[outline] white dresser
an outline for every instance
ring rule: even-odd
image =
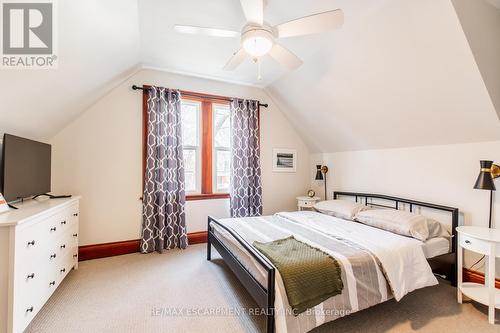
[[[28,325],[69,272],[78,266],[78,244],[79,196],[67,199],[44,199],[28,200],[21,204],[15,204],[19,209],[0,214],[0,333],[9,332],[22,332]]]

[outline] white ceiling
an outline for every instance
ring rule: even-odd
[[[0,134],[6,132],[37,139],[48,138],[62,128],[65,124],[87,108],[134,71],[140,62],[137,0],[86,0],[84,1],[58,1],[59,23],[59,65],[57,69],[49,70],[0,70]]]
[[[82,1],[59,1],[60,61],[58,69],[49,71],[0,71],[1,109],[0,132],[10,132],[37,138],[49,137],[142,65],[153,68],[263,87],[296,127],[313,151],[323,152],[494,140],[500,140],[500,124],[450,0],[268,0],[265,10],[265,20],[272,25],[325,10],[343,8],[346,24],[340,30],[317,35],[283,39],[282,43],[302,59],[305,64],[294,72],[289,72],[269,58],[263,61],[263,80],[258,82],[256,65],[248,61],[233,72],[226,72],[221,69],[239,45],[239,39],[230,39],[182,35],[172,30],[173,24],[188,24],[240,30],[245,23],[239,0],[86,0]]]
[[[324,47],[298,70],[279,79],[266,88],[287,113],[314,151],[326,152],[474,142],[500,139],[500,123],[487,90],[451,2],[447,0],[388,0],[376,2],[380,5],[355,25],[342,29],[334,43]],[[346,21],[352,15],[356,13],[346,13]]]
[[[142,59],[146,66],[188,74],[201,75],[212,78],[264,87],[289,72],[269,57],[262,58],[262,80],[257,80],[257,65],[248,59],[234,71],[226,71],[222,69],[233,53],[239,49],[240,42],[239,38],[226,38],[180,34],[172,29],[175,24],[193,25],[219,28],[240,31],[246,23],[239,0],[213,0],[209,1],[191,0],[140,0],[139,7]],[[361,19],[364,14],[381,2],[380,0],[296,0],[292,1],[282,0],[268,0],[264,12],[265,21],[272,26],[297,18],[324,11],[341,8],[348,13],[357,13],[354,17],[350,15],[351,20],[345,23],[347,27],[355,23],[355,19]],[[327,32],[323,34],[282,39],[278,41],[305,61],[324,47],[325,43],[334,43],[339,32]]]

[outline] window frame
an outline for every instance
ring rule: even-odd
[[[186,200],[189,201],[213,199],[226,199],[230,197],[229,188],[227,192],[215,192],[215,183],[213,177],[215,170],[213,162],[214,158],[214,144],[213,139],[214,135],[213,130],[213,120],[214,116],[213,107],[214,104],[219,104],[230,105],[229,98],[225,97],[187,92],[181,92],[181,100],[201,102],[201,141],[200,145],[201,151],[201,170],[200,174],[201,180],[201,189],[200,193],[186,193]]]

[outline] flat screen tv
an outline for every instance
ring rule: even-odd
[[[1,192],[8,203],[19,199],[46,193],[51,191],[51,145],[8,134],[4,134],[2,147],[1,172]]]

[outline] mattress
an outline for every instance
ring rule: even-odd
[[[451,243],[449,238],[441,237],[435,237],[437,238],[432,238],[422,243],[422,248],[424,252],[425,257],[428,259],[445,254],[450,253],[451,251]]]
[[[267,286],[267,278],[265,270],[258,264],[255,261],[249,253],[242,247],[240,243],[233,238],[227,231],[215,225],[214,230],[216,235],[221,241],[236,257],[243,265],[257,280],[262,286]],[[422,247],[425,257],[428,259],[445,254],[450,253],[451,248],[450,239],[442,237],[438,237],[422,242]]]

